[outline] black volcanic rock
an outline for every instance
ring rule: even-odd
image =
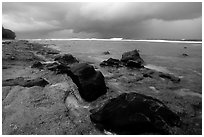
[[[184,53],[181,55],[185,57],[190,55],[187,55],[189,54]]]
[[[38,86],[45,87],[48,83],[49,85],[49,82],[42,78],[31,79],[27,79],[27,80],[22,77],[20,77],[13,79],[9,79],[2,81],[2,86],[15,86],[20,85],[18,86],[29,87]]]
[[[54,61],[57,61],[62,64],[69,65],[74,63],[78,63],[79,61],[74,57],[70,54],[62,54],[64,55],[59,55],[55,57]]]
[[[162,78],[165,78],[170,80],[175,83],[176,83],[180,82],[180,78],[177,77],[173,75],[167,73],[159,72],[159,76]]]
[[[77,85],[80,95],[84,100],[90,102],[95,100],[99,97],[107,92],[103,74],[99,71],[96,71],[93,66],[86,63],[78,63],[70,67],[68,66],[63,64],[57,65],[53,67],[52,66],[52,71],[54,71],[58,73],[59,74],[66,74],[71,77],[72,81]]]
[[[144,62],[142,58],[141,58],[137,49],[135,49],[135,50],[123,53],[122,56],[121,60],[125,65],[125,66],[129,67],[127,66],[136,66],[134,67],[140,66],[138,67],[143,66]]]
[[[99,71],[95,71],[94,67],[93,66],[86,63],[81,63],[77,64],[72,67],[71,68],[71,73],[69,70],[67,74],[68,75],[72,78],[73,82],[77,85],[80,94],[83,99],[89,102],[96,100],[99,97],[107,92],[105,83],[103,74]]]
[[[126,64],[126,67],[133,68],[141,68],[145,66],[141,65],[144,63],[140,61],[142,60],[135,60],[137,61],[132,60],[128,60]]]
[[[14,32],[8,29],[5,29],[3,26],[2,28],[2,39],[15,39],[16,36]]]
[[[108,51],[103,52],[104,55],[109,55],[111,53]]]
[[[101,67],[105,66],[118,67],[122,67],[123,66],[121,61],[117,59],[109,58],[108,60],[104,61],[101,63],[100,62],[100,66],[103,66]]]
[[[147,96],[141,94],[135,93],[131,92],[133,93],[124,93],[119,96],[108,101],[102,108],[89,111],[93,114],[90,115],[91,121],[95,123],[97,127],[99,127],[102,131],[103,129],[120,134],[145,134],[149,133],[166,134],[171,134],[171,127],[176,126],[180,126],[181,122],[180,117],[169,109],[166,105],[157,99]]]
[[[35,68],[42,69],[44,68],[44,65],[39,61],[35,61],[31,67],[31,68]]]

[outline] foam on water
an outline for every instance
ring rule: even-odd
[[[148,64],[143,67],[151,69],[158,71],[166,73],[170,73],[173,74],[166,68],[161,66],[157,66],[152,64]]]
[[[175,93],[181,96],[194,96],[202,98],[202,94],[196,93],[189,90],[191,89],[182,89],[175,91]]]
[[[129,39],[117,38],[105,39],[89,38],[84,39],[78,38],[72,38],[68,39],[23,39],[26,40],[39,41],[44,40],[48,41],[50,40],[61,41],[65,40],[72,41],[78,40],[81,41],[85,40],[88,41],[86,40],[91,41],[131,41],[135,42],[133,41],[138,42],[136,41],[141,42],[152,42],[167,43],[185,43],[196,44],[200,44],[203,42],[201,41],[190,41],[174,40],[144,40],[146,39],[142,40],[144,39],[139,40]]]

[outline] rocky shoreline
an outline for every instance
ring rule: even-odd
[[[144,124],[151,125],[153,130],[149,131],[143,128],[142,132],[135,132],[138,134],[202,134],[202,98],[195,96],[182,96],[181,91],[185,92],[180,82],[181,79],[173,75],[148,69],[143,66],[144,62],[141,58],[138,59],[139,53],[135,51],[128,53],[124,53],[121,60],[112,59],[102,62],[100,66],[95,66],[91,65],[85,61],[80,61],[75,57],[70,54],[61,55],[59,51],[49,48],[49,45],[44,44],[32,43],[28,41],[21,40],[19,41],[3,42],[2,45],[2,87],[2,127],[2,134],[36,134],[40,135],[45,134],[49,135],[54,134],[68,134],[77,135],[84,134],[88,135],[95,134],[104,134],[108,133],[117,134],[132,134],[123,128],[133,125]],[[132,105],[136,109],[136,105],[145,105],[149,107],[143,111],[128,111],[133,108],[129,106]],[[123,114],[127,115],[125,118],[120,116],[117,109],[112,110],[109,106],[117,107],[121,110],[121,106],[125,106]],[[125,93],[131,101],[129,105],[121,96]],[[176,123],[181,123],[172,126],[167,122],[169,118],[176,121]],[[148,100],[150,96],[152,99],[146,103],[134,99]],[[112,103],[115,97],[120,103]],[[152,107],[150,116],[146,115]],[[132,130],[136,130],[139,126],[135,126]],[[107,120],[110,122],[107,128]],[[163,116],[166,115],[173,115],[169,117]],[[127,119],[132,119],[129,123]],[[124,102],[126,102],[124,105],[120,105]],[[164,109],[165,113],[160,111]],[[143,115],[136,115],[134,115],[139,113]],[[155,118],[159,116],[159,120]]]

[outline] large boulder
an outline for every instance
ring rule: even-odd
[[[70,54],[62,54],[64,55],[59,55],[55,57],[54,61],[57,61],[62,64],[69,65],[74,63],[78,63],[79,61],[74,57]]]
[[[131,66],[129,67],[139,67],[139,68],[143,66],[144,62],[142,58],[141,58],[137,49],[135,49],[135,50],[123,53],[122,56],[121,60],[127,67]]]
[[[150,133],[165,134],[171,134],[172,130],[171,130],[173,126],[180,126],[181,122],[179,116],[173,112],[163,103],[157,99],[147,96],[141,94],[135,93],[131,92],[133,93],[124,93],[117,97],[110,100],[102,107],[98,109],[92,110],[91,111],[92,114],[90,115],[91,121],[95,123],[97,127],[99,127],[102,131],[103,129],[114,132],[118,134],[146,134]]]
[[[71,66],[71,71],[67,70],[67,75],[69,75],[77,86],[79,90],[79,92],[81,96],[84,100],[88,101],[88,102],[96,100],[99,97],[107,92],[107,91],[105,83],[103,74],[99,71],[95,71],[94,67],[93,66],[86,63],[81,63],[77,64],[72,67]]]
[[[106,60],[101,63],[100,62],[100,66],[105,67],[103,66],[117,67],[122,67],[123,66],[121,61],[117,59],[109,58],[110,59]]]

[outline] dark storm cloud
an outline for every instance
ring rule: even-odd
[[[148,34],[152,34],[152,36],[158,36],[162,35],[162,30],[165,31],[166,30],[165,34],[169,34],[170,37],[173,33],[183,37],[183,34],[179,33],[174,33],[172,30],[176,31],[178,27],[186,34],[190,31],[197,31],[191,34],[194,36],[194,33],[201,36],[200,30],[202,25],[201,21],[202,11],[202,3],[3,3],[3,25],[10,28],[14,30],[20,34],[37,33],[41,33],[46,37],[54,36],[60,37],[60,35],[64,37],[67,33],[67,37],[74,37],[72,36],[81,37],[85,37],[87,34],[87,37],[99,37],[103,38],[116,37],[133,38],[137,38],[152,37]],[[190,25],[200,25],[194,30],[189,30]]]

